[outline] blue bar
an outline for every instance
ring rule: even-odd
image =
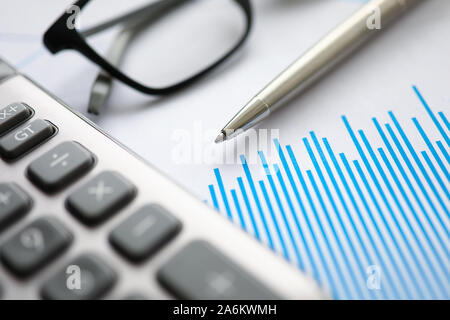
[[[371,210],[359,184],[352,170],[348,161],[343,153],[340,153],[339,155],[354,186],[375,229],[385,249],[388,256],[388,261],[390,261],[397,274],[397,276],[402,280],[402,274],[394,260],[391,252],[387,245],[385,240],[376,222],[373,217],[372,210]],[[370,233],[363,217],[362,214],[359,214],[360,219],[364,226],[366,231],[370,238],[372,245],[378,256],[384,270],[389,270],[386,265],[383,258]],[[386,272],[388,278],[390,283],[392,284],[392,288],[397,299],[401,297],[398,290],[406,289],[403,287],[396,288],[397,284],[391,276],[390,273]],[[403,283],[405,281],[400,281]]]
[[[246,223],[245,222],[241,209],[237,195],[235,189],[231,189],[232,198],[233,198],[236,208],[238,213],[242,228],[246,231],[247,231]]]
[[[421,153],[425,161],[435,177],[442,189],[445,194],[450,201],[450,195],[448,189],[448,188],[444,183],[434,165],[426,152],[427,151],[422,151]]]
[[[316,220],[320,228],[323,237],[326,243],[335,267],[338,273],[348,297],[352,296],[351,295],[351,291],[347,285],[347,282],[341,269],[336,256],[328,238],[319,216],[316,211],[315,216]],[[312,185],[318,199],[325,212],[326,208],[317,185],[314,178],[311,170],[307,170],[306,172],[309,179]],[[330,225],[330,228],[333,229],[333,225]]]
[[[428,202],[439,222],[440,222],[443,229],[445,232],[447,229],[441,219],[439,214],[426,190],[417,174],[405,152],[394,132],[390,125],[386,123],[386,127],[397,148],[401,154],[403,158],[415,180]],[[442,240],[438,233],[433,221],[429,217],[427,213],[423,210],[425,215],[430,225],[435,233],[438,240],[440,241],[443,248],[447,248],[447,246]],[[414,190],[413,194],[416,198],[419,205],[423,208],[420,201],[417,196]]]
[[[418,97],[421,101],[427,112],[443,137],[445,140],[448,146],[450,147],[450,140],[448,136],[442,127],[438,120],[429,106],[415,85],[413,88]]]
[[[433,222],[430,218],[421,201],[408,176],[403,168],[403,166],[394,151],[389,141],[381,128],[381,127],[376,118],[373,118],[372,120],[389,152],[407,185],[413,196],[423,213],[428,222],[436,235],[439,242],[444,250],[449,254],[447,247],[443,242],[436,229]],[[430,205],[431,208],[436,215],[439,215],[430,197],[424,187],[403,148],[397,138],[394,132],[389,124],[386,124],[386,127],[393,141],[405,162],[414,179],[425,197]],[[430,243],[430,246],[432,246],[430,239],[422,224],[417,216],[415,216],[417,224],[421,227],[423,233]]]
[[[259,184],[264,197],[268,208],[270,213],[277,233],[282,247],[283,253],[285,257],[289,262],[290,259],[289,254],[284,240],[277,220],[274,213],[273,208],[263,181],[259,181]]]
[[[448,216],[450,216],[449,212],[446,206],[443,202],[441,197],[425,169],[413,147],[410,142],[396,118],[392,112],[389,112],[389,114],[394,123],[402,138],[413,158],[417,164],[423,175],[433,192],[439,203],[447,215]],[[439,218],[440,220],[440,215]]]
[[[225,207],[227,214],[230,220],[234,220],[233,219],[229,205],[228,199],[226,194],[222,179],[219,169],[215,168],[214,171],[218,184],[219,188]]]
[[[434,266],[431,259],[424,248],[421,242],[405,214],[403,212],[404,219],[410,230],[425,259],[425,261],[429,262],[429,267],[438,285],[443,291],[445,296],[446,290],[442,287],[442,283]],[[407,204],[417,221],[417,214],[408,197],[399,179],[382,148],[378,148],[378,151],[395,182]],[[426,237],[433,252],[438,261],[438,265],[442,267],[443,273],[447,275],[448,271],[445,267],[445,264],[440,257],[435,248],[429,239],[427,233],[425,233]],[[447,277],[446,281],[450,280]],[[422,227],[422,231],[424,231],[423,226]],[[420,222],[417,223],[421,226]]]
[[[428,213],[425,209],[423,205],[421,200],[418,196],[416,191],[407,175],[405,170],[399,159],[395,153],[394,150],[376,118],[372,118],[373,121],[383,141],[395,163],[408,187],[411,193],[415,199],[428,223],[437,237],[439,243],[448,256],[450,253],[446,246],[443,242],[430,218]],[[437,259],[440,259],[440,257],[436,250],[432,241],[419,218],[415,210],[411,205],[410,207],[411,211],[415,219],[417,224],[420,228],[423,234],[427,240],[430,246],[433,250]],[[389,131],[393,137],[394,142],[397,144],[402,155],[407,161],[405,161],[410,169],[410,171],[412,167],[407,157],[395,136],[392,130],[389,125]],[[404,197],[407,202],[410,203],[406,193],[405,193]],[[412,171],[413,175],[415,174],[415,171]],[[416,181],[420,181],[417,177]],[[445,264],[441,263],[442,267]],[[400,183],[399,188],[402,187]]]
[[[265,157],[263,151],[258,151],[259,155],[266,173],[266,175],[270,185],[275,198],[287,231],[291,240],[292,245],[300,268],[302,266],[301,262],[301,258],[296,241],[295,239],[289,223],[286,216],[285,211],[282,204],[277,190],[268,165]],[[273,216],[274,220],[276,218]]]
[[[211,196],[212,201],[215,209],[219,212],[220,212],[219,207],[218,201],[216,195],[214,188],[214,186],[213,185],[209,185],[209,189]]]
[[[450,253],[436,229],[434,225],[417,194],[417,193],[411,182],[385,134],[382,129],[376,118],[372,118],[373,121],[389,152],[401,174],[408,187],[424,215],[429,224],[436,236],[443,250],[446,251],[447,255],[450,255]],[[433,205],[421,183],[411,164],[399,142],[389,125],[387,125],[389,132],[406,163],[409,169],[413,175],[417,183],[426,197],[429,201],[432,208],[435,210]],[[430,247],[435,248],[431,240],[423,225],[414,210],[412,212],[416,220],[417,225],[421,228],[423,234],[426,238],[429,243]]]
[[[443,145],[441,141],[436,141],[436,143],[444,156],[449,164],[450,164],[450,157],[448,153]]]
[[[299,166],[291,147],[291,146],[287,145],[286,148],[297,175],[300,181],[302,187],[305,193],[312,210],[315,216],[317,217],[317,211],[314,204],[313,200],[308,187]],[[328,265],[322,252],[314,231],[313,230],[311,223],[307,214],[305,212],[304,216],[309,228],[311,235],[319,253],[319,257],[321,258],[322,264],[324,268],[330,283],[330,287],[335,290],[337,287],[335,283],[331,273]],[[325,236],[324,240],[328,239]],[[318,223],[321,227],[319,220]],[[336,297],[338,297],[336,294],[335,292]]]
[[[255,219],[251,205],[249,201],[247,193],[241,177],[238,177],[237,179],[240,190],[244,199],[244,200],[249,216],[254,230],[255,236],[260,242],[261,240],[259,230],[257,225]]]
[[[410,269],[409,264],[406,260],[400,247],[397,241],[385,219],[380,206],[359,163],[356,159],[353,162],[357,171],[377,210],[384,223],[389,235],[392,240],[399,255],[400,263],[403,263],[408,272],[410,276],[409,280],[415,278],[415,276]],[[372,220],[373,225],[375,226],[381,239],[382,234],[375,220],[371,214],[368,215]],[[399,277],[402,283],[403,288],[408,288],[407,281],[404,280],[403,273],[400,273]],[[389,255],[391,260],[394,261],[394,258],[391,253],[390,249],[384,241],[386,251]],[[415,285],[414,291],[419,292],[423,299],[423,297],[420,288],[419,289],[415,282]],[[411,292],[407,290],[406,292],[409,298],[411,298]]]
[[[422,293],[416,281],[416,278],[410,267],[410,266],[406,259],[400,246],[387,221],[375,195],[370,187],[369,183],[364,183],[375,206],[379,215],[383,222],[393,242],[397,249],[402,261],[403,261],[404,265],[416,287],[415,290],[421,294]],[[393,216],[394,214],[385,194],[370,164],[359,142],[358,141],[354,132],[346,118],[347,117],[342,117],[346,127],[362,159],[365,166],[368,171],[371,178],[374,183],[388,210]],[[364,178],[363,182],[367,181],[363,173]],[[362,169],[360,173],[362,173]]]
[[[380,163],[373,150],[362,129],[357,132],[359,132],[364,144],[370,155],[382,179],[393,199],[403,218],[409,228],[410,232],[416,237],[416,235],[407,217],[403,207],[400,202]],[[390,205],[387,200],[386,196],[384,195],[384,191],[379,188],[379,192],[383,194],[382,197],[391,215],[392,220],[394,221],[395,225],[408,249],[411,256],[420,274],[423,279],[427,279],[426,273],[424,271],[417,256],[405,234],[405,233],[398,220]],[[433,289],[426,280],[425,283],[428,287],[428,289],[433,296],[434,300],[436,297]]]
[[[372,246],[373,247],[379,261],[383,260],[376,246],[371,234],[368,229],[362,216],[359,207],[343,173],[331,147],[327,139],[323,138],[322,140],[329,155],[333,164],[346,191],[349,197],[352,204],[355,209],[366,234],[367,235]],[[339,190],[340,197],[342,197],[341,201],[346,209],[347,214],[348,218],[357,237],[361,248],[369,265],[373,265],[374,261],[370,255],[357,227],[353,219],[349,209],[336,182],[335,190]],[[390,275],[388,273],[388,279],[390,279]],[[383,290],[383,294],[386,295],[384,291]]]
[[[274,169],[276,173],[278,180],[279,183],[282,189],[286,199],[291,212],[294,217],[298,220],[296,216],[295,210],[289,195],[279,167],[277,166],[279,165],[274,164]],[[300,226],[296,221],[296,225],[299,233],[304,245],[312,265],[313,265],[313,261],[312,256],[309,250],[309,246],[308,246],[302,230],[301,230]],[[300,269],[305,270],[305,267],[303,262],[301,258],[301,254],[299,253],[298,252],[298,257],[299,265]],[[313,270],[314,276],[318,278],[318,274],[317,276],[316,270]],[[315,269],[314,265],[312,268]]]
[[[307,139],[303,137],[303,142],[311,159],[315,169],[324,188],[327,195],[328,199],[332,206],[334,213],[335,213],[343,232],[348,240],[349,240],[348,244],[350,247],[353,254],[353,258],[358,264],[358,260],[355,249],[350,239],[347,231],[342,221],[341,216],[324,176],[311,147]],[[347,253],[342,243],[332,222],[327,208],[320,195],[318,195],[321,204],[330,228],[335,238],[342,255],[342,259],[343,259],[348,269],[348,271],[358,293],[360,299],[364,295],[359,284],[352,267],[348,259],[346,259]],[[313,139],[316,143],[317,140],[313,132],[311,132]],[[365,277],[363,275],[363,283],[365,283],[364,279]],[[320,191],[317,188],[316,192]]]
[[[446,117],[443,112],[439,112],[438,114],[439,114],[442,120],[446,126],[449,131],[450,129],[450,123]]]
[[[423,139],[427,145],[433,156],[436,160],[443,173],[444,173],[448,181],[450,181],[450,175],[439,156],[435,148],[434,147],[426,134],[416,118],[412,118],[413,121]],[[448,192],[446,189],[447,193],[448,195]]]
[[[345,200],[332,170],[316,136],[314,132],[311,132],[310,134],[318,153],[336,192],[341,203],[348,218],[351,223],[353,230],[357,236],[360,242],[361,247],[363,248],[363,244],[351,216],[350,211]],[[350,235],[345,226],[339,213],[337,211],[336,213],[342,229],[345,235],[361,274],[362,279],[363,287],[366,287],[366,273],[361,260],[353,244],[353,239],[351,239]],[[369,291],[372,296],[374,299],[373,291]]]
[[[276,171],[278,179],[282,188],[291,211],[294,220],[299,233],[302,239],[303,243],[308,255],[313,270],[313,276],[320,282],[322,282],[322,279],[318,272],[318,270],[312,255],[308,244],[305,237],[302,229],[296,212],[293,205],[282,176],[278,166],[274,165],[276,166],[275,172]],[[274,143],[277,149],[285,171],[287,175],[296,198],[300,206],[302,212],[305,217],[307,215],[306,210],[300,197],[300,195],[285,157],[278,140],[274,138]]]
[[[241,155],[240,157],[245,174],[254,198],[256,204],[267,236],[270,248],[273,250],[275,250],[274,244],[263,212],[259,198],[259,197],[256,190],[254,182],[247,163],[246,160],[245,156]]]

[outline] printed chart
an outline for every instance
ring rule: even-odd
[[[398,119],[394,112],[389,112],[390,123],[381,123],[374,117],[372,122],[383,142],[383,146],[375,146],[366,135],[364,130],[356,130],[346,116],[342,116],[342,121],[359,157],[354,160],[334,149],[327,138],[319,138],[314,131],[299,141],[313,165],[310,169],[303,167],[291,145],[282,146],[277,138],[273,142],[278,153],[278,163],[269,164],[264,153],[259,151],[260,162],[266,175],[263,179],[256,181],[244,156],[241,156],[243,175],[236,178],[234,186],[224,185],[220,170],[214,169],[216,183],[209,185],[210,203],[261,241],[312,276],[336,299],[450,299],[450,240],[449,236],[450,184],[449,166],[450,162],[450,125],[446,114],[441,111],[435,113],[427,103],[418,88],[413,87],[413,93],[417,96],[442,138],[433,142],[417,117],[410,119],[427,148],[422,151],[412,143],[402,126],[403,119]]]

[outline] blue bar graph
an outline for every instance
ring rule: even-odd
[[[354,158],[335,150],[327,137],[320,137],[313,131],[306,137],[300,137],[295,145],[282,145],[278,139],[273,140],[278,160],[269,160],[262,151],[258,151],[263,176],[258,181],[260,170],[253,173],[244,156],[240,156],[245,180],[237,176],[231,186],[225,184],[218,169],[214,170],[215,183],[209,185],[210,202],[215,209],[223,213],[302,271],[312,276],[335,299],[450,299],[450,126],[444,111],[435,112],[417,87],[413,85],[412,89],[425,111],[425,118],[413,117],[403,124],[391,110],[387,115],[390,121],[381,124],[377,118],[372,118],[373,129],[379,140],[367,134],[370,128],[356,129],[347,116],[342,116],[343,125],[354,148]],[[427,121],[433,125],[429,128],[423,124]],[[414,143],[419,140],[423,145]],[[416,132],[406,131],[410,128]],[[304,163],[297,159],[305,159]]]

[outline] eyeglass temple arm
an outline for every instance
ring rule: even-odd
[[[92,114],[98,115],[110,94],[112,85],[113,78],[105,71],[101,70],[93,83],[91,90],[88,108],[88,112]],[[133,29],[126,26],[116,37],[112,43],[107,53],[107,61],[116,66],[120,64],[122,57],[134,35]]]
[[[178,5],[192,0],[159,0],[143,7],[134,10],[126,14],[117,17],[103,23],[90,28],[80,32],[83,37],[88,37],[103,31],[117,24],[134,20],[137,24],[142,20],[146,19],[150,13],[152,17],[156,17],[165,13],[168,9],[172,9]]]

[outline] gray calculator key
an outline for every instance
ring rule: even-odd
[[[149,300],[149,298],[145,295],[141,293],[131,293],[123,298],[123,300],[137,300],[135,301],[144,300]]]
[[[100,299],[112,288],[116,281],[117,276],[113,269],[99,257],[92,254],[85,254],[75,259],[67,265],[49,280],[44,285],[42,289],[41,294],[44,299],[55,300],[87,300]]]
[[[70,195],[67,201],[67,206],[70,212],[86,224],[93,225],[97,224],[105,220],[125,206],[135,197],[136,193],[135,187],[121,175],[116,172],[106,171],[101,173]]]
[[[0,109],[0,134],[2,134],[17,125],[18,125],[27,119],[32,115],[32,111],[26,104],[22,103],[14,103]]]
[[[20,187],[13,183],[0,183],[0,231],[7,226],[23,216],[28,212],[31,207],[32,201],[31,199]]]
[[[132,215],[110,233],[110,241],[117,250],[129,259],[135,261],[141,261],[147,258],[156,251],[178,233],[181,228],[181,222],[159,205],[153,204],[142,208]]]
[[[13,160],[21,156],[39,144],[52,136],[55,132],[55,127],[47,121],[39,119],[37,119],[16,129],[4,136],[0,140],[0,155],[7,160]]]
[[[63,188],[84,174],[92,168],[94,163],[94,158],[92,154],[78,143],[74,142],[63,142],[31,163],[31,164],[28,168],[28,175],[31,181],[34,183],[44,191],[49,192],[57,191]]]
[[[180,299],[210,299],[215,300],[219,299],[242,300],[253,299],[270,300],[279,298],[263,285],[208,243],[204,241],[195,241],[189,244],[164,265],[158,273],[158,278],[162,285]]]
[[[72,235],[55,217],[44,217],[36,220],[30,224],[4,243],[0,250],[0,256],[5,265],[15,274],[19,276],[27,276],[37,271],[42,267],[50,262],[65,250],[69,246],[72,241]]]

